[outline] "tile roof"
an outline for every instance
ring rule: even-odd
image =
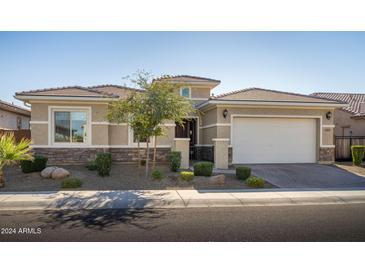
[[[21,114],[26,116],[30,116],[31,111],[25,108],[20,107],[10,103],[0,100],[0,109],[6,110],[7,111],[16,113]]]
[[[234,91],[228,92],[214,96],[213,99],[218,99],[223,98],[224,100],[224,97],[235,94],[258,90],[259,91],[264,91],[276,93],[280,94],[297,96],[305,98],[319,99],[323,99],[327,101],[330,101],[338,103],[346,103],[343,101],[334,99],[326,98],[318,98],[317,96],[301,94],[297,93],[280,91],[269,89],[254,87],[249,87],[251,88],[247,88]]]
[[[78,86],[64,86],[66,87],[49,88],[32,90],[28,91],[16,92],[16,96],[21,95],[43,96],[60,96],[81,97],[109,97],[114,98],[118,96],[110,93],[109,93],[98,91],[94,89]]]
[[[352,114],[356,117],[365,117],[365,106],[361,104],[365,104],[365,94],[357,93],[334,93],[320,92],[316,92],[311,94],[311,96],[314,96],[327,99],[334,100],[339,100],[347,103],[348,105],[347,107],[343,107],[342,109]]]
[[[222,81],[218,80],[204,77],[193,76],[189,75],[166,75],[159,77],[153,80],[173,79],[179,80],[179,78],[188,78],[196,80],[205,81],[215,82],[219,83]]]
[[[120,85],[110,84],[102,84],[100,85],[90,86],[86,88],[94,90],[100,88],[112,87],[117,88],[129,90],[142,92],[146,90],[134,88]]]

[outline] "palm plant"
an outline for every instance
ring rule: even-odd
[[[0,187],[5,187],[5,180],[3,172],[3,168],[7,165],[11,165],[21,160],[32,160],[33,158],[29,145],[30,145],[31,141],[26,139],[23,139],[17,144],[13,133],[9,134],[5,134],[0,137]]]

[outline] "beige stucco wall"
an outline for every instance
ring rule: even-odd
[[[192,86],[191,89],[191,98],[207,98],[207,100],[210,96],[211,89],[210,88],[202,87],[196,87]]]
[[[107,125],[92,125],[92,145],[109,145],[109,126]]]
[[[173,141],[175,136],[175,127],[171,126],[167,126],[169,127],[165,127],[164,131],[165,135],[163,136],[159,136],[157,139],[157,145],[168,145],[172,146],[173,145]]]
[[[128,145],[128,126],[126,125],[109,125],[109,145]]]
[[[335,135],[338,136],[348,136],[350,135],[350,131],[352,132],[352,136],[365,136],[365,119],[357,119],[351,118],[352,114],[349,113],[342,110],[336,110],[334,115],[335,117]]]
[[[48,125],[46,124],[32,124],[31,127],[31,134],[32,144],[35,145],[48,145]]]
[[[83,102],[79,102],[73,101],[75,102],[63,102],[41,103],[32,103],[31,106],[31,119],[34,121],[48,121],[48,106],[69,107],[91,107],[92,113],[92,121],[94,122],[98,122],[107,121],[106,117],[107,113],[107,109],[108,105],[106,104],[99,104]]]
[[[205,126],[217,123],[217,108],[215,108],[205,111],[203,111],[201,115],[201,126]]]

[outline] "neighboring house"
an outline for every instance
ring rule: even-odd
[[[13,130],[25,129],[29,129],[29,125],[31,113],[29,109],[22,108],[13,104],[8,103],[4,101],[0,100],[0,129]]]
[[[214,160],[216,167],[225,168],[232,163],[310,163],[334,161],[333,127],[333,114],[335,109],[346,106],[341,102],[304,95],[257,88],[250,88],[211,97],[211,90],[221,83],[217,80],[193,76],[182,75],[163,78],[181,84],[180,95],[188,98],[195,102],[195,107],[199,110],[198,114],[188,117],[184,128],[166,122],[167,134],[157,139],[158,159],[163,162],[171,149],[182,149],[184,156],[190,150],[190,157],[197,159]],[[51,163],[82,163],[93,158],[98,151],[110,151],[114,161],[132,162],[137,159],[137,146],[132,131],[127,124],[117,124],[108,122],[106,116],[109,103],[120,98],[124,98],[131,92],[144,92],[139,90],[116,85],[102,85],[90,87],[67,87],[21,92],[16,93],[16,98],[32,105],[32,115],[31,124],[33,147],[36,153],[47,155]],[[187,143],[185,147],[178,142]]]
[[[339,100],[344,102],[348,104],[347,106],[335,110],[334,119],[335,117],[335,131],[334,133],[336,137],[354,136],[365,136],[365,94],[347,93],[314,93],[311,95],[321,98],[332,100]]]

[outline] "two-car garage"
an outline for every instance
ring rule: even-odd
[[[242,163],[314,163],[317,161],[317,119],[314,118],[296,117],[232,117],[231,132],[232,140],[232,162],[237,164]]]

